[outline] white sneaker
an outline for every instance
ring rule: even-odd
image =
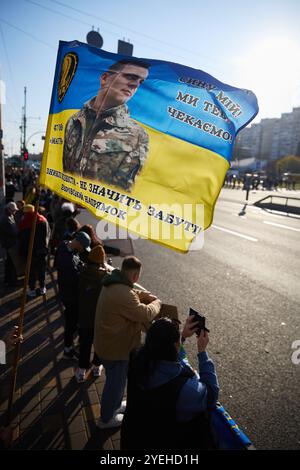
[[[29,289],[27,293],[27,296],[31,298],[37,297],[36,296],[36,291],[34,290]]]
[[[97,423],[97,427],[101,429],[103,429],[117,427],[121,426],[123,418],[123,414],[117,414],[113,416],[113,417],[110,421],[106,422],[106,423],[102,421],[101,417]]]
[[[116,410],[115,414],[124,414],[125,412],[127,403],[126,400],[123,400],[120,407]]]
[[[92,370],[93,377],[97,378],[100,377],[103,369],[103,366],[102,365],[98,366],[92,365],[91,371]]]
[[[78,383],[82,383],[85,382],[86,378],[86,369],[77,368],[75,371],[74,375]]]

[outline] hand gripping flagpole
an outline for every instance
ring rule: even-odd
[[[27,291],[27,287],[29,279],[32,257],[33,247],[35,236],[38,212],[40,191],[38,186],[37,191],[37,198],[35,204],[35,214],[31,228],[28,252],[25,271],[25,276],[23,286],[23,290],[21,300],[19,317],[17,335],[17,339],[15,343],[14,356],[13,367],[11,377],[9,397],[8,405],[5,424],[6,426],[10,425],[12,414],[13,402],[15,390],[18,365],[20,358],[21,347],[24,319]]]

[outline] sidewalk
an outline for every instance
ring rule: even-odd
[[[118,450],[120,446],[120,429],[99,430],[96,425],[100,412],[100,399],[104,384],[104,370],[100,378],[95,379],[90,375],[85,384],[78,384],[73,377],[74,363],[63,358],[63,319],[51,277],[47,274],[47,289],[46,302],[41,296],[29,301],[26,306],[24,326],[24,340],[21,347],[21,360],[19,364],[13,414],[14,433],[13,450],[42,449],[57,449]],[[10,331],[17,322],[22,286],[14,291],[3,291],[3,260],[0,259],[0,283],[2,292],[0,292],[0,340]],[[11,350],[7,355],[6,365],[0,364],[0,426],[4,424],[9,388],[13,352]]]

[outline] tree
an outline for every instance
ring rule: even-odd
[[[284,172],[299,173],[300,175],[300,157],[294,156],[286,156],[277,161],[276,164],[277,169],[278,173],[283,174]]]

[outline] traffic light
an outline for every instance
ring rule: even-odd
[[[23,158],[24,161],[27,161],[29,157],[29,154],[27,148],[23,148],[21,152],[21,154]]]

